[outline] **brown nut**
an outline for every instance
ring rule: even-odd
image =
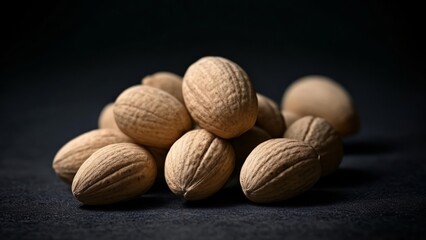
[[[69,184],[71,184],[74,177],[80,167],[94,152],[103,147],[115,143],[132,142],[134,141],[117,129],[97,129],[80,135],[71,140],[62,147],[57,153],[54,158],[52,166],[56,174],[58,175],[60,179]]]
[[[254,126],[253,128],[238,137],[231,140],[232,145],[235,153],[236,159],[235,170],[238,174],[244,162],[251,151],[261,143],[272,138],[266,131],[261,128]]]
[[[157,169],[157,180],[159,181],[163,181],[164,179],[164,166],[166,157],[169,150],[170,149],[166,149],[151,147],[145,146],[146,149],[150,152],[154,159],[156,163]]]
[[[359,129],[359,120],[357,112],[352,102],[352,100],[348,92],[340,85],[328,77],[320,76],[306,76],[294,82],[287,90],[283,96],[282,102],[282,106],[284,110],[293,112],[302,116],[310,115],[324,118],[334,127],[341,136],[347,136],[356,133]]]
[[[159,89],[147,86],[138,85],[127,89],[118,97],[114,105],[114,113],[115,119],[120,130],[140,144],[160,148],[169,148],[181,135],[192,127],[192,122],[187,111],[186,112],[185,106],[174,97],[168,93]]]
[[[284,136],[286,138],[296,139],[310,144],[317,152],[320,156],[320,160],[322,171],[322,176],[328,175],[336,170],[339,166],[343,157],[343,149],[341,137],[339,135],[335,130],[325,119],[317,117],[305,116],[292,124],[287,130]]]
[[[224,140],[216,136],[203,129],[188,132],[175,142],[167,155],[165,165],[165,178],[168,185],[172,192],[179,196],[181,196],[187,200],[198,200],[206,198],[210,196],[222,188],[230,176],[234,168],[235,156],[231,144]]]
[[[299,115],[295,113],[288,111],[282,110],[281,112],[283,117],[284,117],[287,129],[288,128],[292,125],[295,121],[301,118],[302,116]]]
[[[157,73],[150,75],[145,76],[142,80],[141,82],[143,85],[158,88],[169,93],[175,97],[181,102],[183,103],[182,88],[182,78],[179,76],[173,73],[169,72],[157,72]]]
[[[157,171],[154,159],[146,149],[135,144],[129,143],[120,143],[106,146],[97,151],[93,154],[85,161],[76,174],[72,184],[72,194],[81,202],[88,205],[101,205],[115,203],[135,198],[141,195],[149,189],[153,184],[155,180]]]
[[[286,128],[286,124],[282,115],[280,109],[276,103],[271,99],[261,94],[257,93],[258,107],[258,113],[256,123],[256,125],[268,132],[273,138],[282,137]]]
[[[321,176],[321,168],[318,155],[312,147],[305,143],[297,140],[282,138],[278,138],[265,141],[256,147],[247,158],[241,170],[240,177],[240,183],[243,191],[247,198],[254,202],[261,203],[275,202],[285,200],[304,192],[313,186]]]
[[[98,121],[98,128],[102,129],[103,128],[108,128],[119,129],[115,121],[114,116],[113,107],[114,103],[109,103],[103,108],[99,116]]]
[[[237,137],[251,128],[255,123],[257,115],[257,99],[253,86],[244,70],[235,63],[227,59],[220,57],[203,57],[188,68],[184,76],[182,88],[184,100],[189,112],[195,121],[201,127],[222,138],[230,138]]]

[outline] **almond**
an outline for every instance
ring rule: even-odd
[[[227,59],[220,57],[204,57],[191,65],[187,70],[184,76],[182,88],[184,100],[190,114],[197,124],[201,127],[222,138],[230,138],[237,137],[251,128],[255,123],[257,115],[257,99],[253,86],[244,70],[235,63]]]
[[[310,144],[317,152],[320,156],[320,160],[322,171],[322,176],[328,175],[336,170],[339,166],[343,157],[343,147],[341,138],[334,128],[323,118],[309,116],[305,116],[292,124],[287,130],[284,136],[286,138],[296,139]]]
[[[181,102],[183,103],[182,88],[182,78],[179,76],[173,73],[169,72],[157,72],[157,73],[150,75],[147,76],[143,78],[141,83],[146,86],[150,86],[153,87],[158,88],[169,93],[175,97]]]
[[[286,128],[286,125],[284,119],[278,106],[273,100],[261,94],[257,93],[258,107],[258,113],[256,123],[256,125],[263,129],[267,132],[273,137],[282,137]]]
[[[168,148],[185,132],[192,128],[192,123],[191,119],[184,105],[174,97],[168,93],[159,89],[147,86],[140,85],[129,88],[119,95],[114,105],[114,113],[115,119],[120,130],[140,144],[160,148]]]
[[[283,117],[284,117],[287,129],[288,128],[292,125],[295,121],[301,118],[302,116],[299,115],[295,113],[289,111],[283,110],[281,112]]]
[[[234,168],[235,155],[230,143],[214,135],[203,129],[189,131],[175,142],[172,146],[167,155],[165,165],[165,178],[170,190],[178,196],[181,196],[187,200],[198,200],[206,198],[210,196],[222,188],[230,176]]]
[[[80,135],[66,143],[57,153],[54,158],[52,166],[59,178],[65,182],[71,184],[75,174],[83,163],[87,159],[97,150],[105,146],[116,143],[131,142],[134,141],[117,129],[97,129]]]
[[[359,120],[358,115],[351,98],[348,92],[340,85],[338,83],[327,77],[321,76],[306,76],[294,82],[283,95],[282,106],[285,111],[290,111],[302,116],[310,115],[324,118],[334,127],[341,136],[347,136],[356,133],[359,129]]]
[[[121,143],[109,145],[100,149],[90,156],[82,165],[75,176],[72,185],[72,193],[78,200],[84,204],[91,205],[99,205],[115,203],[135,198],[141,195],[149,189],[153,184],[155,180],[157,171],[154,158],[146,149],[135,144],[129,143]]]
[[[98,126],[100,129],[105,128],[110,128],[119,129],[116,123],[114,118],[113,107],[113,103],[109,103],[103,108],[99,116],[98,121]]]
[[[305,143],[297,140],[282,138],[278,138],[265,141],[256,147],[247,158],[243,165],[240,175],[240,183],[243,191],[247,198],[254,202],[261,203],[275,202],[285,200],[304,192],[313,186],[321,176],[321,168],[318,155],[312,147]]]

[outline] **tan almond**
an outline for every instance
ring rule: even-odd
[[[334,127],[341,136],[347,136],[356,133],[359,129],[359,117],[349,94],[341,85],[329,78],[324,76],[317,76],[306,76],[294,82],[287,90],[283,96],[282,105],[284,110],[293,112],[302,116],[310,115],[324,118]]]
[[[62,147],[57,153],[54,158],[52,166],[55,172],[59,177],[60,179],[69,184],[71,184],[76,173],[82,164],[97,150],[105,146],[116,143],[132,142],[134,141],[117,129],[108,129],[99,129],[90,131],[80,135],[71,140]]]
[[[182,88],[182,79],[180,76],[170,72],[157,72],[157,73],[150,75],[144,77],[141,82],[144,85],[153,87],[158,88],[169,93],[175,97],[181,102],[183,103]]]
[[[148,190],[153,184],[155,180],[157,171],[154,158],[146,149],[135,144],[129,143],[121,143],[109,145],[100,149],[90,156],[83,164],[78,171],[72,183],[72,194],[81,202],[88,205],[101,205],[115,203],[132,199],[138,197]]]
[[[302,116],[299,115],[295,113],[289,111],[283,110],[281,112],[283,117],[284,117],[287,129],[288,128],[294,123],[294,122],[302,117]]]
[[[255,123],[257,115],[257,101],[256,94],[250,80],[242,68],[235,63],[227,59],[220,57],[204,57],[191,65],[187,70],[184,76],[182,88],[184,100],[190,114],[200,127],[207,130],[216,135],[223,138],[230,138],[237,137],[251,128]]]
[[[119,129],[115,121],[114,116],[113,107],[114,103],[109,103],[103,108],[99,116],[98,121],[98,128],[102,129],[103,128],[108,128]]]
[[[306,143],[297,140],[282,138],[278,138],[265,141],[256,147],[247,158],[241,170],[240,177],[240,182],[243,192],[249,200],[259,203],[264,203],[282,201],[298,195],[309,189],[317,182],[321,175],[321,168],[319,160],[319,156],[313,148]]]
[[[185,132],[191,129],[192,125],[191,119],[184,105],[174,97],[165,91],[152,87],[139,85],[129,88],[119,95],[114,105],[114,115],[118,126],[124,133],[132,138],[138,143],[144,145],[161,148],[168,148]]]
[[[326,120],[322,118],[309,116],[305,116],[292,124],[287,130],[284,136],[286,138],[296,139],[310,144],[317,152],[320,156],[320,159],[322,171],[322,176],[328,175],[336,170],[339,166],[343,157],[343,147],[341,138],[334,128]]]
[[[280,110],[279,106],[271,99],[261,94],[257,93],[258,107],[258,113],[256,123],[256,125],[268,132],[273,138],[282,137],[286,128],[285,122]]]
[[[175,194],[189,200],[198,200],[206,198],[215,193],[222,188],[230,176],[234,168],[235,156],[231,144],[224,140],[216,136],[203,129],[188,132],[175,142],[167,154],[165,165],[165,179],[171,191]]]

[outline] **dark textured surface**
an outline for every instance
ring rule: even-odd
[[[425,83],[422,48],[410,21],[421,15],[407,14],[407,7],[392,1],[383,5],[371,0],[368,4],[336,1],[332,4],[278,1],[273,4],[239,4],[235,1],[224,1],[216,5],[189,1],[182,5],[140,3],[115,5],[107,1],[102,4],[62,1],[42,22],[41,27],[22,32],[22,27],[10,28],[11,44],[3,45],[0,88],[0,239],[115,239],[120,238],[179,239],[423,239],[426,232],[426,139]],[[207,201],[188,203],[173,196],[167,188],[159,186],[139,199],[124,204],[106,207],[84,207],[72,197],[68,186],[58,179],[51,168],[51,163],[57,150],[71,138],[96,127],[98,115],[104,105],[114,100],[123,89],[138,83],[143,76],[159,70],[166,70],[183,74],[187,66],[204,55],[220,55],[239,63],[249,74],[257,91],[279,102],[283,91],[294,79],[307,74],[323,74],[335,79],[348,89],[357,104],[361,118],[361,133],[344,141],[345,156],[341,167],[334,175],[322,180],[310,191],[297,198],[275,205],[258,205],[250,203],[238,189],[226,188]],[[51,9],[43,6],[36,11],[30,6],[25,17],[21,10],[11,22],[33,24]]]

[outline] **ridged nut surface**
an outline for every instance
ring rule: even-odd
[[[182,78],[179,76],[173,73],[169,72],[157,72],[157,73],[150,75],[144,77],[141,82],[143,85],[158,88],[169,93],[175,97],[181,102],[183,103],[182,88]]]
[[[235,63],[227,59],[220,57],[204,57],[191,65],[187,70],[184,76],[182,88],[184,100],[190,114],[200,127],[205,129],[222,138],[232,138],[240,135],[251,128],[255,123],[257,115],[257,98],[252,84],[244,70]]]
[[[71,184],[76,173],[80,167],[94,152],[103,147],[115,143],[132,142],[134,141],[117,129],[97,129],[80,135],[71,140],[62,147],[57,153],[54,158],[52,166],[55,172],[59,177],[60,179],[69,184]]]
[[[247,158],[241,170],[240,177],[240,183],[243,191],[247,198],[254,202],[261,203],[275,202],[288,199],[304,192],[313,186],[321,176],[321,167],[318,159],[318,155],[312,147],[301,141],[283,138],[278,138],[265,141],[256,147]]]
[[[293,112],[302,116],[310,115],[324,118],[334,127],[341,136],[347,136],[356,133],[359,129],[359,117],[348,92],[340,85],[328,77],[320,76],[306,76],[294,82],[283,95],[282,106],[284,110]]]
[[[268,132],[273,138],[282,137],[286,128],[285,122],[280,110],[279,106],[271,99],[261,94],[257,93],[258,107],[258,113],[256,123],[256,125]]]
[[[138,143],[144,145],[161,148],[168,148],[185,132],[192,128],[192,123],[191,119],[184,105],[174,97],[168,93],[159,89],[153,87],[138,85],[140,86],[134,86],[124,91],[117,99],[114,105],[114,115],[118,126],[124,133],[132,138]]]
[[[287,130],[284,136],[286,138],[296,139],[310,144],[317,152],[320,156],[320,160],[322,169],[322,176],[328,175],[336,170],[339,166],[343,157],[343,147],[341,138],[335,130],[325,119],[317,117],[305,116],[292,124]]]
[[[88,205],[101,205],[115,203],[135,198],[141,195],[149,189],[153,184],[155,180],[157,171],[155,161],[150,153],[144,148],[132,143],[122,143],[118,144],[112,144],[98,150],[87,159],[78,171],[72,183],[72,194],[81,202]]]
[[[167,155],[165,165],[165,176],[167,184],[173,193],[188,200],[198,200],[206,198],[210,196],[222,188],[230,176],[234,168],[235,156],[231,144],[224,140],[214,135],[203,129],[193,130],[187,133],[174,143]]]

